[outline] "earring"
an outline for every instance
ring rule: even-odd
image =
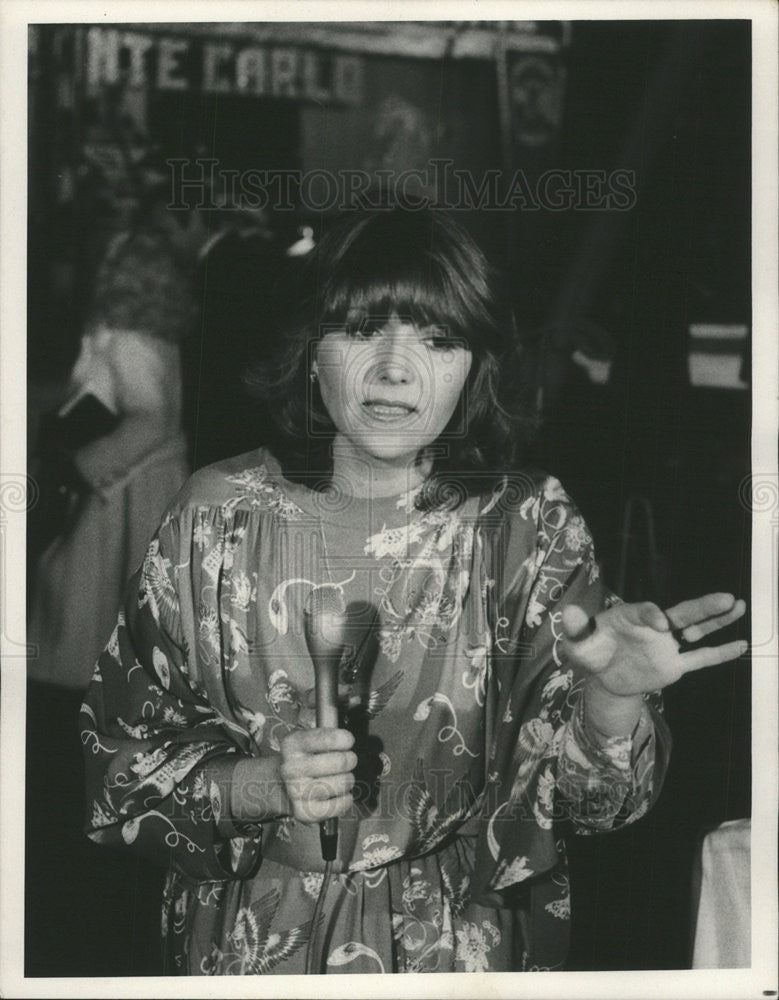
[[[316,383],[318,380],[318,373],[316,370],[312,370],[309,375],[309,380],[310,378],[311,383]]]

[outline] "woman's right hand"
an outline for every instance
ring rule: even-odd
[[[354,801],[351,792],[355,780],[353,772],[358,760],[353,750],[354,736],[348,730],[331,728],[295,729],[280,742],[281,759],[280,775],[290,806],[290,813],[297,821],[312,824],[345,814]]]

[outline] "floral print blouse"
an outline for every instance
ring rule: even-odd
[[[128,845],[168,869],[161,920],[167,971],[174,974],[302,974],[311,947],[318,972],[504,971],[561,968],[566,956],[570,902],[564,834],[608,831],[643,815],[659,792],[670,744],[657,696],[648,696],[633,735],[605,740],[584,729],[581,676],[566,663],[561,644],[561,609],[571,601],[593,614],[616,600],[602,585],[586,525],[557,480],[537,473],[520,473],[498,480],[492,493],[419,511],[413,493],[370,501],[288,482],[273,455],[263,449],[202,470],[191,479],[165,517],[128,589],[116,628],[98,663],[80,718],[88,781],[87,833],[95,842]],[[358,759],[353,808],[339,822],[339,857],[325,887],[318,828],[285,816],[257,824],[235,822],[229,814],[228,779],[238,755],[270,756],[292,729],[314,725],[314,675],[303,632],[303,610],[312,586],[337,585],[347,605],[349,628],[339,671],[342,724],[355,734]],[[320,889],[324,916],[311,931]]]

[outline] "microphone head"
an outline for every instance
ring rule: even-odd
[[[304,630],[309,649],[313,651],[315,647],[323,652],[330,652],[331,647],[343,646],[346,623],[346,609],[342,589],[334,584],[323,584],[312,588],[307,598],[304,610]]]
[[[342,588],[334,584],[322,584],[312,588],[307,598],[304,613],[310,616],[315,616],[326,613],[330,614],[343,615],[345,611],[345,605]]]

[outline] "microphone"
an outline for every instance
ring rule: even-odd
[[[309,593],[304,610],[304,634],[308,650],[314,666],[315,684],[316,726],[338,728],[338,669],[345,645],[346,622],[345,605],[341,588],[332,584],[325,584],[314,587]],[[338,831],[337,818],[333,817],[320,822],[320,838],[323,860],[332,861],[336,858]]]

